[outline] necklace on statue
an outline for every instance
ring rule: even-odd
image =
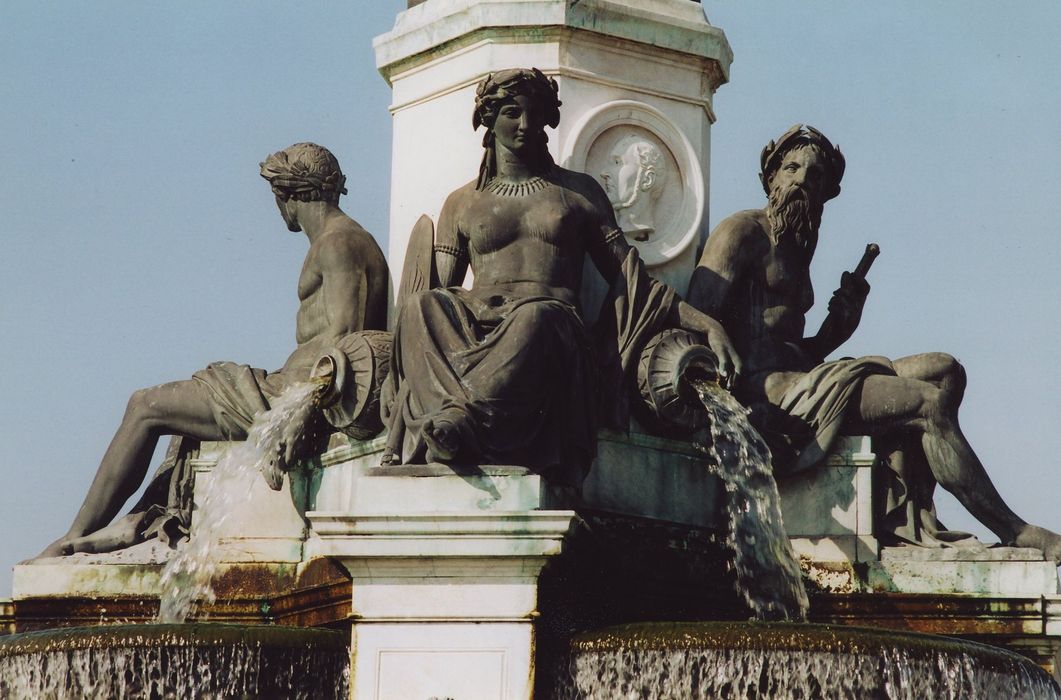
[[[485,189],[494,194],[505,197],[522,197],[543,190],[547,187],[548,183],[542,176],[535,176],[522,182],[511,182],[495,176],[487,185]]]

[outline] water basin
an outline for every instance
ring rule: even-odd
[[[722,698],[729,700],[927,700],[1056,700],[1061,694],[1051,677],[1028,658],[992,646],[950,638],[866,628],[795,623],[735,622],[706,622],[702,623],[644,623],[615,626],[575,637],[557,697],[564,700],[618,700],[628,698],[652,698],[656,700],[690,700]]]
[[[329,630],[256,625],[251,626],[217,623],[124,625],[70,628],[24,633],[0,638],[0,697],[11,700],[85,698],[162,699],[258,698],[274,700],[342,699],[348,697],[349,650],[347,634]]]

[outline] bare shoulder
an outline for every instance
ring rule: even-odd
[[[455,207],[460,207],[466,203],[477,194],[477,189],[478,180],[476,179],[468,182],[450,193],[447,197],[443,206],[443,210],[451,209]]]
[[[719,233],[725,236],[752,237],[759,236],[766,234],[768,225],[765,209],[749,209],[736,212],[722,220],[711,233],[712,237]]]
[[[374,237],[355,220],[344,215],[336,226],[325,233],[317,243],[318,256],[325,264],[347,266],[355,265],[371,270],[386,267],[385,257]]]
[[[479,194],[477,190],[478,179],[468,182],[450,193],[445,200],[436,223],[436,236],[443,232],[443,237],[455,234],[461,229],[460,220],[462,212],[472,204],[474,198]]]
[[[727,256],[753,254],[761,248],[765,251],[769,244],[767,237],[768,227],[765,211],[761,209],[750,209],[736,212],[722,220],[712,231],[705,244],[704,259],[721,254]]]
[[[553,172],[559,184],[583,196],[591,202],[598,203],[602,200],[608,202],[607,197],[601,185],[591,176],[585,173],[565,169],[557,166]]]

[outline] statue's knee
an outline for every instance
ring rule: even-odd
[[[954,357],[946,353],[934,353],[933,357],[938,368],[937,373],[941,380],[940,387],[949,394],[961,394],[965,388],[967,379],[965,367]]]
[[[548,303],[527,303],[517,308],[513,313],[522,321],[537,326],[555,326],[559,327],[564,312],[554,304]]]
[[[398,325],[412,323],[419,327],[423,326],[425,317],[430,314],[430,309],[439,307],[441,295],[440,289],[426,289],[415,293],[407,298],[399,312]]]
[[[136,390],[130,397],[127,405],[126,414],[126,420],[151,420],[156,412],[155,408],[157,401],[153,398],[154,388]]]
[[[964,379],[965,375],[964,367],[961,364],[955,357],[947,353],[933,353],[933,357],[940,368],[941,373],[949,377],[960,378]]]

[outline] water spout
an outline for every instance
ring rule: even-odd
[[[642,353],[638,368],[638,383],[645,422],[664,434],[689,439],[710,457],[706,466],[724,482],[729,530],[727,540],[733,552],[738,587],[757,620],[804,620],[809,606],[798,563],[781,521],[780,499],[772,473],[771,451],[747,419],[748,412],[727,390],[727,379],[719,373],[717,358],[697,337],[683,330],[670,329],[653,338]]]

